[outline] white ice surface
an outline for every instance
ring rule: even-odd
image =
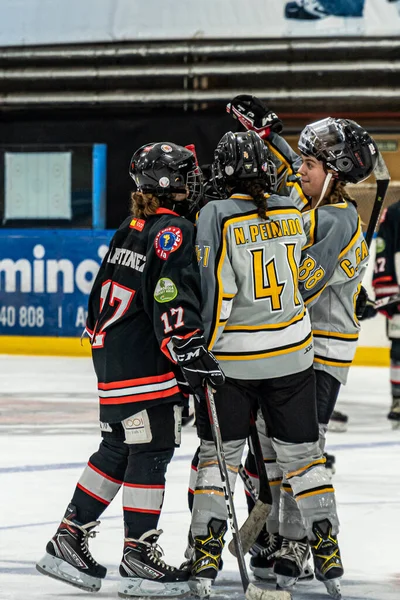
[[[34,568],[35,561],[43,555],[46,543],[53,534],[71,497],[77,480],[89,456],[97,449],[100,439],[96,425],[97,405],[95,381],[90,361],[83,359],[21,357],[0,356],[0,600],[63,600],[88,597],[87,593],[40,575]],[[388,369],[353,367],[347,386],[342,391],[337,408],[350,415],[349,431],[343,434],[329,434],[327,450],[336,455],[337,473],[334,479],[341,522],[340,544],[346,573],[342,585],[343,599],[400,600],[400,430],[392,431],[386,419],[390,401]],[[182,445],[169,468],[164,510],[159,524],[164,531],[160,539],[168,562],[178,565],[182,561],[189,521],[187,506],[187,487],[191,457],[197,445],[195,429],[184,428]],[[96,560],[108,567],[108,575],[97,598],[116,598],[123,535],[121,498],[119,494],[103,515],[99,534],[90,545]],[[243,598],[235,559],[226,550],[224,554],[225,565],[215,588],[215,596],[221,598]],[[321,600],[328,598],[322,583],[314,582],[298,585],[293,595],[294,600]],[[241,522],[246,516],[245,499],[238,484],[236,496],[238,516]]]

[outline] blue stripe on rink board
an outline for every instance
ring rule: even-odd
[[[80,462],[78,463],[66,463],[38,465],[26,465],[6,467],[0,467],[0,474],[15,473],[21,473],[47,471],[74,469],[83,469],[87,463]],[[367,449],[400,446],[400,441],[389,441],[387,442],[368,442],[344,444],[328,444],[328,451],[338,451],[350,449]],[[194,455],[182,455],[173,457],[173,461],[191,461]]]

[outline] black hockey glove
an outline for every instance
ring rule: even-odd
[[[189,386],[197,398],[205,398],[204,385],[207,381],[211,386],[219,386],[224,383],[225,377],[217,361],[211,352],[208,351],[204,337],[201,335],[195,335],[188,339],[173,337],[172,340],[177,361]]]
[[[242,94],[234,97],[232,101],[227,104],[226,110],[230,114],[242,124],[246,129],[255,131],[261,138],[266,139],[272,131],[279,134],[283,131],[283,124],[281,120],[274,111],[270,110],[260,99],[254,96]]]
[[[355,312],[358,320],[365,320],[373,317],[378,313],[375,307],[373,301],[371,301],[365,288],[362,285],[359,294],[356,301]]]

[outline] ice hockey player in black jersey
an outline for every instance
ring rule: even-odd
[[[88,591],[98,591],[107,569],[95,561],[87,546],[100,517],[122,486],[125,538],[120,569],[119,595],[123,597],[152,595],[180,597],[188,592],[188,571],[172,567],[164,562],[158,540],[162,531],[157,528],[164,497],[166,469],[180,441],[181,417],[185,379],[190,385],[191,391],[201,395],[205,378],[215,387],[224,382],[224,377],[213,355],[207,351],[200,312],[200,280],[194,245],[194,225],[183,217],[192,210],[201,193],[202,177],[194,156],[189,150],[170,142],[146,144],[133,154],[129,172],[138,190],[132,194],[132,213],[122,224],[113,237],[90,294],[86,329],[91,339],[93,364],[97,376],[102,441],[84,469],[58,530],[47,545],[45,555],[36,566],[40,572]]]
[[[376,252],[375,265],[372,283],[377,299],[381,299],[385,297],[399,293],[400,275],[400,201],[391,205],[383,212],[376,240]],[[400,304],[394,304],[384,308],[380,311],[387,317],[387,335],[391,342],[390,357],[390,378],[392,398],[392,405],[387,417],[395,430],[400,428]]]

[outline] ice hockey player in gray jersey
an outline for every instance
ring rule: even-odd
[[[299,146],[303,156],[298,156],[272,128],[266,132],[265,143],[275,158],[281,161],[280,170],[283,186],[279,193],[289,193],[300,209],[308,198],[313,209],[302,214],[308,239],[304,250],[299,275],[301,293],[309,307],[314,337],[314,367],[316,372],[318,413],[321,449],[324,449],[327,424],[334,408],[341,384],[346,382],[348,370],[354,357],[359,331],[359,325],[355,309],[362,278],[368,258],[368,250],[363,237],[356,208],[344,187],[346,182],[358,183],[370,175],[376,163],[377,152],[375,144],[368,134],[357,124],[348,120],[328,118],[307,127],[301,134]],[[279,528],[289,537],[300,537],[302,530],[301,518],[289,484],[282,477],[272,446],[264,440],[263,448],[275,506],[279,501],[279,487],[281,487],[281,505],[280,518],[287,524]],[[274,509],[268,521],[268,531],[262,532],[253,552],[251,567],[257,576],[270,578],[273,561],[269,556],[281,546],[282,540],[278,534],[278,511]],[[267,109],[247,97],[240,96],[228,105],[230,112],[236,107],[238,118],[246,128],[253,129],[260,125],[262,108],[265,116]],[[255,476],[251,454],[246,464],[249,476]],[[262,421],[259,419],[260,435],[265,438]],[[253,120],[258,107],[260,111],[258,123]],[[295,175],[297,171],[301,176],[301,189]],[[248,112],[253,114],[251,121],[245,120]],[[298,529],[294,526],[297,514]]]
[[[255,132],[233,134],[229,132],[220,141],[215,152],[213,177],[225,199],[210,202],[201,210],[197,225],[197,246],[203,293],[202,315],[209,346],[220,362],[226,376],[226,382],[215,395],[231,486],[234,487],[244,445],[249,433],[250,413],[260,407],[266,421],[279,467],[290,484],[299,507],[303,526],[302,538],[287,539],[274,568],[280,585],[285,586],[295,582],[308,555],[309,541],[316,547],[320,539],[329,555],[320,577],[336,588],[343,571],[336,537],[339,527],[334,494],[319,445],[310,319],[298,289],[298,276],[302,247],[307,244],[300,211],[289,198],[267,193],[275,190],[275,168],[268,158],[269,151]],[[212,581],[218,572],[226,526],[226,509],[216,455],[205,405],[201,402],[196,404],[196,425],[201,441],[197,479],[194,493],[191,529],[195,548],[192,570],[193,580]],[[287,557],[295,543],[296,560]]]

